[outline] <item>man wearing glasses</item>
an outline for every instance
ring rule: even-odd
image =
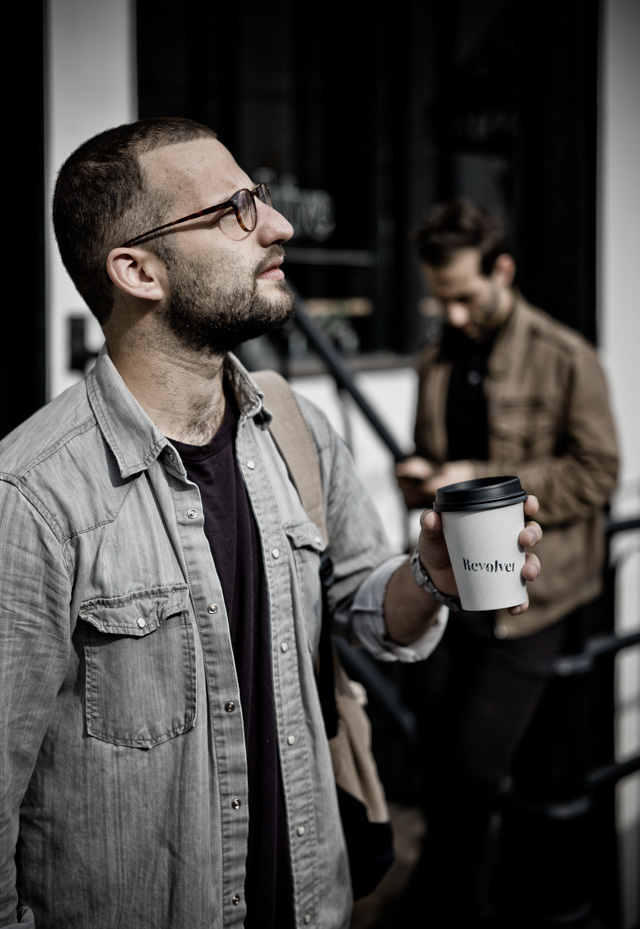
[[[0,926],[31,925],[46,929],[141,926],[168,929],[239,927],[347,929],[352,899],[331,763],[313,674],[321,614],[319,556],[324,544],[306,515],[268,431],[270,417],[251,378],[229,351],[242,342],[279,326],[292,315],[294,301],[281,267],[292,226],[272,207],[268,188],[254,186],[211,130],[183,119],[156,119],[112,129],[83,144],[61,168],[54,199],[54,224],[63,260],[78,289],[102,325],[107,341],[92,372],[8,437],[1,446],[0,512],[3,526],[0,632],[2,748]],[[329,601],[336,626],[382,660],[416,661],[430,653],[442,633],[441,605],[457,594],[436,514],[423,516],[418,551],[434,586],[430,595],[404,556],[392,552],[344,448],[318,410],[300,400],[319,453],[334,575]],[[520,543],[530,547],[540,536],[538,524],[529,522]],[[540,567],[532,553],[522,573],[534,580]]]

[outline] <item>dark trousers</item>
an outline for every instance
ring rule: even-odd
[[[416,924],[430,927],[474,927],[480,918],[487,854],[487,842],[497,793],[506,778],[514,754],[542,696],[563,639],[564,623],[557,623],[542,632],[521,639],[501,640],[494,636],[492,614],[460,613],[451,616],[441,644],[426,661],[403,669],[407,701],[417,715],[421,731],[420,766],[422,778],[422,802],[427,828],[422,854],[405,899]]]

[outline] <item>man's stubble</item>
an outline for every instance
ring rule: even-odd
[[[257,276],[270,265],[275,257],[285,253],[280,246],[272,246],[254,270],[241,269],[236,277],[231,276],[223,260],[213,258],[204,269],[199,263],[177,255],[172,247],[162,255],[169,271],[170,287],[169,301],[165,311],[166,328],[185,347],[200,353],[222,356],[245,342],[281,328],[283,324],[293,316],[295,304],[294,294],[285,280],[272,282],[266,294],[261,292]]]

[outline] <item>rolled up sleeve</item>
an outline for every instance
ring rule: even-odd
[[[378,566],[361,585],[355,595],[350,609],[352,634],[363,647],[378,660],[389,661],[416,662],[426,659],[439,643],[445,630],[448,617],[448,608],[442,607],[436,616],[434,624],[417,640],[409,645],[402,645],[391,640],[387,633],[384,617],[384,600],[387,587],[392,576],[406,560],[406,556],[400,554]]]

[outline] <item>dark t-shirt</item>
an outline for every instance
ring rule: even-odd
[[[240,691],[248,762],[249,804],[250,813],[246,885],[247,915],[245,925],[248,929],[288,929],[293,926],[291,873],[286,818],[279,763],[271,659],[271,644],[268,598],[258,531],[234,451],[234,442],[239,414],[234,397],[228,393],[226,411],[221,426],[211,442],[203,446],[193,446],[172,440],[183,461],[189,477],[199,488],[203,504],[205,533],[209,542],[224,595]]]
[[[484,384],[488,361],[495,339],[491,338],[479,344],[469,339],[452,327],[446,327],[443,342],[443,349],[452,362],[446,410],[446,424],[448,447],[447,459],[451,461],[471,459],[488,460],[488,422]]]

